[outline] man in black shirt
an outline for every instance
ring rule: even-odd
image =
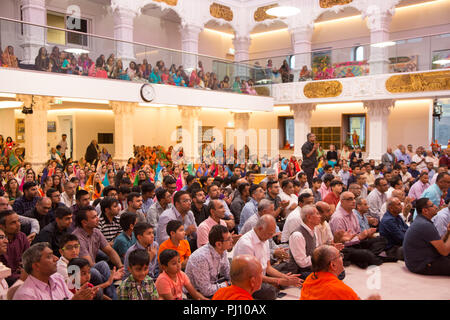
[[[191,192],[191,196],[192,200],[191,209],[194,215],[195,219],[197,225],[200,225],[203,221],[207,219],[209,215],[204,204],[206,200],[206,197],[204,192],[203,189],[198,188],[194,188]]]
[[[312,133],[308,133],[307,138],[308,141],[304,143],[301,149],[303,158],[302,167],[303,170],[307,176],[309,186],[312,186],[312,182],[314,174],[314,171],[318,164],[317,159],[317,150],[320,144],[316,143],[316,136]]]

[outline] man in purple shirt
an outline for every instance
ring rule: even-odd
[[[25,250],[29,248],[30,244],[25,234],[20,231],[20,226],[19,215],[12,210],[5,210],[0,212],[0,227],[4,232],[8,239],[8,246],[6,254],[0,256],[0,261],[5,265],[11,269],[11,275],[6,280],[10,288],[20,276],[21,272],[22,255]]]
[[[380,265],[384,260],[389,261],[395,260],[391,258],[383,258],[377,256],[384,251],[387,243],[386,239],[379,237],[373,238],[376,228],[371,228],[361,231],[358,219],[353,211],[356,207],[356,202],[354,194],[350,192],[343,192],[340,197],[341,203],[341,207],[337,209],[330,219],[330,226],[335,238],[335,242],[344,243],[345,247],[342,251],[346,264],[353,263],[364,269],[371,265]]]
[[[24,268],[28,275],[22,286],[18,289],[14,295],[13,300],[92,300],[99,288],[91,288],[87,287],[88,283],[84,284],[74,295],[69,289],[65,281],[63,276],[57,273],[57,264],[58,258],[54,255],[48,243],[36,243],[24,252],[23,257]]]
[[[429,183],[429,176],[427,172],[421,172],[419,178],[419,180],[411,186],[408,196],[413,200],[417,200],[421,198],[422,193],[430,186]]]

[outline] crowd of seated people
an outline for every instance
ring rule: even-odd
[[[246,94],[257,95],[254,85],[254,79],[243,80],[235,76],[235,80],[232,84],[229,76],[225,76],[223,80],[219,80],[217,74],[213,72],[205,72],[202,62],[198,61],[198,68],[190,72],[186,71],[182,65],[177,66],[173,63],[170,67],[165,65],[164,61],[160,60],[153,66],[144,58],[141,64],[131,60],[127,67],[121,59],[112,54],[107,58],[102,54],[94,61],[85,53],[80,54],[78,58],[72,53],[60,51],[59,47],[54,46],[50,54],[45,47],[41,47],[35,59],[34,69],[40,71],[79,75],[94,77],[132,81],[137,82],[161,84],[204,89],[229,91]],[[14,55],[14,47],[8,46],[2,54],[0,58],[0,66],[15,68],[20,68],[19,59]]]
[[[450,276],[450,255],[449,173],[450,149],[440,150],[434,145],[428,152],[420,146],[414,151],[401,145],[394,151],[389,147],[380,164],[364,157],[360,149],[336,151],[333,147],[324,156],[321,167],[316,169],[310,186],[300,159],[279,159],[276,169],[248,162],[232,165],[219,162],[212,155],[212,163],[188,164],[179,159],[174,159],[173,148],[135,146],[135,153],[125,166],[119,166],[93,139],[82,159],[75,161],[67,156],[65,147],[58,154],[60,161],[49,159],[48,165],[38,172],[28,163],[20,162],[17,170],[12,171],[9,164],[0,163],[0,261],[11,270],[11,276],[0,282],[0,296],[15,299],[142,299],[230,299],[241,297],[248,299],[276,299],[280,290],[290,286],[301,287],[304,281],[309,291],[301,292],[302,300],[323,294],[334,299],[359,298],[347,288],[348,295],[333,295],[324,291],[328,282],[340,288],[340,282],[345,276],[344,267],[353,264],[361,268],[403,260],[408,270],[418,274]],[[326,244],[334,257],[323,255],[334,263],[317,267],[316,249]],[[77,266],[82,280],[75,286],[72,282],[71,266]],[[248,279],[238,278],[237,270],[248,270]],[[52,294],[42,289],[47,281],[51,285]],[[262,172],[265,179],[256,182],[256,175]],[[233,258],[231,265],[227,253],[232,250]],[[3,141],[2,150],[9,149]]]

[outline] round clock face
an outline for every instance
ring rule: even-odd
[[[141,88],[141,96],[143,100],[147,102],[151,102],[155,97],[155,92],[154,88],[150,85],[148,84],[144,84]]]

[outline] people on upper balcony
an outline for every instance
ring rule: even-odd
[[[129,64],[129,66],[126,71],[127,74],[130,80],[133,80],[131,79],[135,78],[137,70],[137,66],[135,62],[133,61],[132,60]]]
[[[4,51],[1,58],[2,62],[1,65],[5,67],[16,68],[20,67],[19,66],[18,59],[14,54],[14,48],[11,46],[7,46],[7,47]]]
[[[35,59],[35,69],[38,71],[47,71],[47,72],[51,71],[49,67],[50,60],[49,59],[47,51],[45,47],[41,47],[39,50],[38,54]]]
[[[102,78],[106,78],[108,77],[106,72],[103,67],[104,62],[101,57],[98,57],[94,66],[93,64],[89,69],[88,75],[93,77]]]
[[[233,92],[240,93],[242,93],[241,89],[240,78],[241,77],[235,77],[235,82],[233,84],[233,89],[232,87]]]
[[[293,75],[291,74],[291,70],[287,61],[288,60],[284,60],[282,65],[279,70],[280,74],[281,72],[282,82],[284,83],[293,81]]]
[[[89,57],[87,53],[82,53],[84,54],[81,54],[78,60],[78,65],[81,69],[82,71],[82,75],[83,75],[87,76],[89,72],[89,69],[93,63],[93,62]]]
[[[305,81],[312,80],[312,77],[311,72],[306,65],[304,65],[301,70],[299,76],[299,81]]]
[[[114,71],[115,65],[114,56],[112,53],[108,58],[105,65],[105,69],[107,73],[108,78],[114,78]]]
[[[56,73],[60,73],[62,72],[61,65],[62,67],[62,63],[60,59],[61,56],[59,48],[56,46],[54,46],[52,50],[52,52],[50,56],[50,60],[52,67],[51,71]]]
[[[148,61],[147,59],[143,59],[143,63],[141,65],[140,69],[143,78],[148,79],[152,71],[152,65],[148,63]]]
[[[225,76],[223,80],[220,82],[219,87],[219,88],[223,90],[227,90],[230,89],[230,82],[229,82],[230,80],[228,76]]]

